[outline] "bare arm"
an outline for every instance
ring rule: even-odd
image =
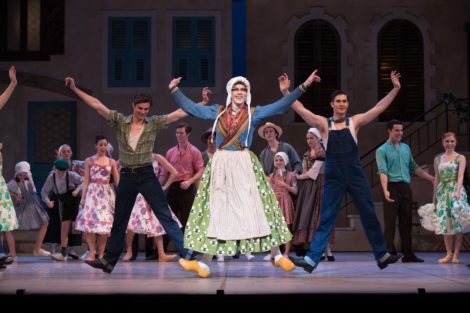
[[[120,178],[117,164],[115,160],[112,160],[112,173],[114,181],[114,185],[117,186],[119,185],[119,182]]]
[[[301,116],[304,121],[311,126],[317,128],[321,132],[322,137],[326,137],[326,133],[328,128],[327,119],[322,116],[315,114],[304,107],[300,101],[296,100],[292,105],[292,109]],[[279,86],[282,94],[285,95],[289,92],[290,84],[291,84],[287,74],[285,73],[279,77],[278,76]],[[315,70],[314,82],[320,82],[320,77],[317,76]]]
[[[460,192],[463,185],[463,180],[465,172],[466,166],[466,159],[462,154],[459,158],[459,169],[458,174],[457,187],[454,196],[458,201],[460,198]]]
[[[431,175],[422,169],[418,167],[415,172],[416,175],[420,176],[420,177],[425,179],[432,183],[434,183],[435,177]]]
[[[76,86],[73,78],[69,77],[65,78],[65,84],[74,92],[87,104],[94,109],[102,116],[107,119],[109,119],[110,111],[106,106],[97,99],[89,95],[81,90],[77,87]]]
[[[90,179],[90,160],[88,157],[85,161],[85,167],[84,180],[82,186],[82,190],[81,201],[84,202],[85,200],[86,194]]]
[[[3,108],[13,92],[17,84],[16,74],[16,70],[14,66],[9,67],[9,73],[10,83],[6,89],[0,96],[0,110]]]
[[[433,192],[433,203],[436,204],[436,196],[437,186],[439,182],[439,176],[438,167],[437,158],[439,157],[436,157],[434,161],[434,170],[435,176]]]
[[[169,176],[164,185],[161,186],[164,191],[168,189],[170,185],[174,182],[175,179],[178,174],[177,170],[161,155],[157,153],[156,158],[156,159],[159,164],[164,167],[169,174]],[[159,181],[162,183],[163,179]],[[164,176],[160,176],[161,179]]]
[[[390,75],[393,86],[393,89],[383,98],[371,109],[364,113],[353,116],[353,121],[356,126],[356,131],[358,131],[360,127],[366,125],[375,119],[383,112],[388,108],[398,93],[401,87],[399,79],[401,75],[395,71],[392,71]]]
[[[179,120],[180,119],[188,116],[188,113],[181,109],[179,109],[174,111],[167,115],[166,125],[167,123],[167,125],[174,122]],[[212,93],[209,87],[204,87],[202,90],[202,100],[198,104],[204,106],[208,104],[209,100],[209,95]]]

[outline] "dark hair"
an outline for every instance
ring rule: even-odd
[[[180,123],[176,125],[176,129],[183,128],[184,128],[186,133],[188,134],[190,133],[192,129],[190,125],[187,123],[184,122]]]
[[[335,97],[339,95],[344,95],[346,96],[348,101],[349,101],[349,98],[347,93],[341,90],[335,90],[331,93],[330,102],[334,102]]]
[[[403,125],[403,124],[400,120],[396,119],[394,119],[390,120],[387,124],[387,130],[392,130],[395,124],[396,125]]]
[[[149,95],[141,93],[134,96],[133,105],[135,105],[141,103],[149,103],[151,107],[152,105],[152,97]]]
[[[108,140],[105,136],[101,135],[97,135],[95,138],[95,144],[97,144],[100,140],[104,140],[108,141]]]

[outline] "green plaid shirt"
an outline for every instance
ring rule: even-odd
[[[117,137],[118,141],[120,165],[123,167],[127,167],[136,168],[152,164],[152,154],[155,140],[157,134],[162,128],[166,128],[167,115],[155,115],[145,118],[145,122],[144,129],[139,140],[135,152],[128,143],[128,140],[131,127],[132,115],[126,116],[114,110],[110,110],[109,125],[117,130]]]

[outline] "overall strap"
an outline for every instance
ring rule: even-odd
[[[328,126],[329,130],[331,130],[333,125],[333,117],[329,117],[331,118],[328,118]]]
[[[58,186],[57,188],[56,179],[55,173],[53,173],[53,182],[56,194],[59,195]]]

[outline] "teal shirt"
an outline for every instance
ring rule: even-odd
[[[408,145],[404,143],[399,144],[398,148],[387,140],[384,144],[377,149],[376,154],[376,159],[379,176],[382,173],[387,174],[389,182],[403,182],[410,183],[411,178],[411,174],[415,173],[418,166],[413,158],[411,151]]]

